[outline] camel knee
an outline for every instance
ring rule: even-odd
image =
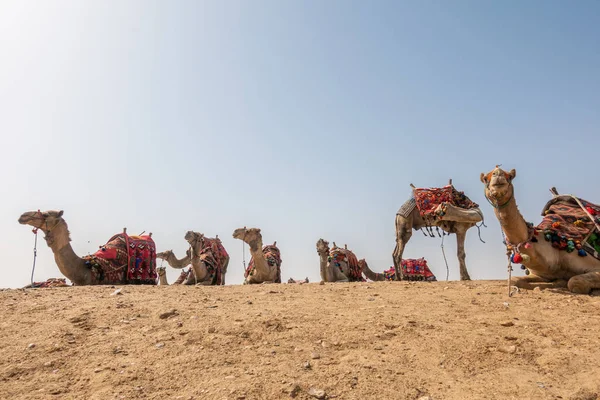
[[[569,290],[573,293],[580,294],[590,294],[592,287],[588,281],[585,276],[578,275],[571,278],[568,282],[567,286]]]

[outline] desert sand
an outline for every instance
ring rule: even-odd
[[[561,290],[522,291],[509,298],[505,281],[441,282],[393,282],[282,284],[210,287],[154,286],[107,286],[36,289],[10,289],[0,291],[1,318],[0,399],[303,399],[326,398],[351,399],[597,399],[600,392],[600,296],[574,295]]]

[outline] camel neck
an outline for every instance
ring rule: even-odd
[[[525,220],[518,209],[514,195],[505,206],[501,208],[496,208],[495,212],[508,243],[517,244],[522,243],[530,239],[529,236],[529,229]]]
[[[66,222],[62,221],[46,233],[45,239],[52,250],[58,267],[62,274],[68,278],[74,283],[78,285],[89,285],[92,281],[92,274],[90,269],[85,266],[85,261],[76,254],[71,246],[68,228]]]

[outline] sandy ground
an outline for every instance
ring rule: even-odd
[[[505,282],[496,281],[422,283],[397,282],[205,287],[156,286],[107,286],[1,291],[0,378],[0,399],[274,399],[278,398],[401,399],[597,399],[600,392],[600,296],[573,295],[560,291],[523,291],[508,299]]]

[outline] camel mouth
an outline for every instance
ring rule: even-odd
[[[246,229],[238,229],[233,232],[232,237],[237,239],[241,239],[244,235],[246,233]]]
[[[20,216],[18,220],[19,224],[24,224],[22,225],[29,224],[31,225],[31,222],[36,218],[34,217],[28,213],[25,213]]]

